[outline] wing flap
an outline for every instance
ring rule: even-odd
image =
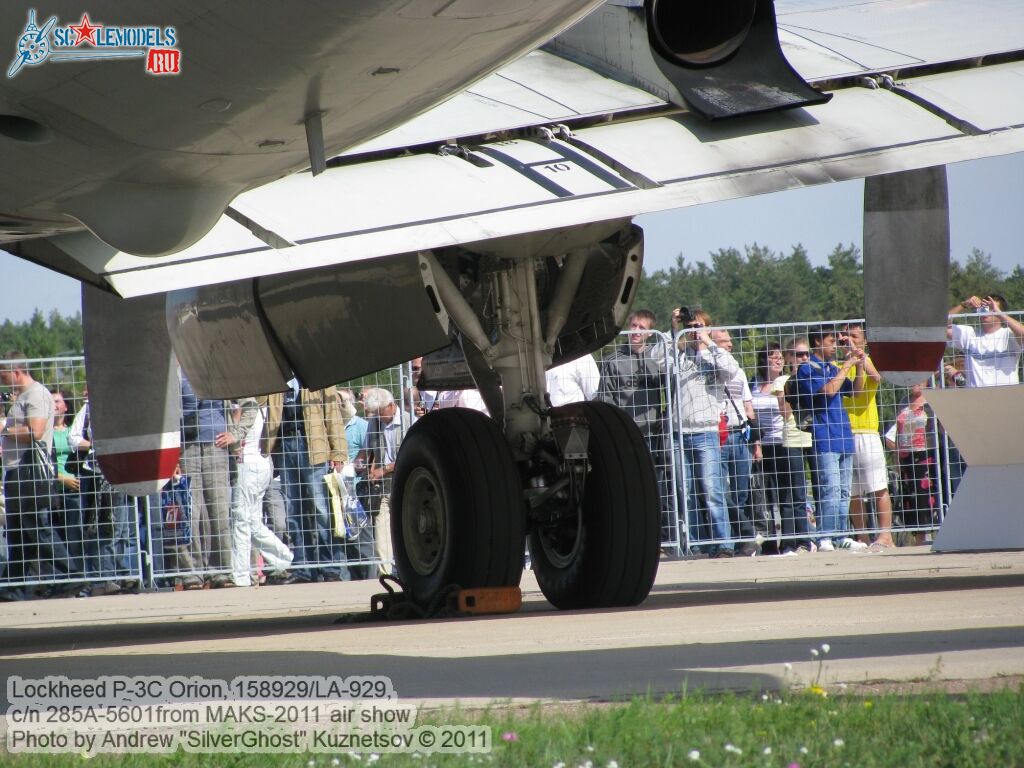
[[[945,112],[965,121],[979,130],[987,132],[1024,125],[1024,101],[1019,95],[1024,92],[1024,63],[1018,62],[985,69],[967,70],[959,73],[954,77],[944,75],[926,76],[907,83],[903,88],[909,93]]]
[[[925,0],[919,3],[900,0],[841,0],[824,3],[798,0],[778,0],[775,7],[785,55],[802,76],[813,82],[861,73],[882,71],[914,65],[925,66],[984,57],[989,55],[1019,50],[1024,29],[1024,6],[1016,0],[977,0],[968,4],[957,0]]]

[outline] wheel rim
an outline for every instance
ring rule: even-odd
[[[424,467],[418,467],[411,472],[405,486],[402,502],[402,531],[406,552],[411,566],[419,575],[428,576],[436,570],[443,556],[446,534],[445,500],[440,489],[440,484],[432,473]]]
[[[582,503],[577,508],[575,518],[566,519],[554,525],[539,528],[538,535],[541,547],[548,562],[555,567],[561,569],[569,567],[575,560],[580,550],[582,537]]]

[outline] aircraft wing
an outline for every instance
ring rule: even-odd
[[[563,37],[500,71],[450,101],[399,128],[334,158],[320,176],[300,173],[239,195],[209,234],[192,247],[171,256],[148,258],[118,252],[84,232],[23,244],[22,254],[44,263],[52,245],[125,297],[287,272],[631,217],[638,214],[829,182],[866,177],[1024,150],[1024,43],[1024,5],[996,0],[964,6],[954,1],[847,3],[795,2],[778,3],[778,23],[783,52],[805,79],[832,96],[828,102],[710,122],[684,107],[670,84],[644,71],[620,71]],[[597,12],[588,23],[602,23],[601,14],[629,13],[637,3],[619,2]]]

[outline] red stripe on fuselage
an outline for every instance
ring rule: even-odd
[[[928,374],[937,371],[942,359],[946,346],[946,342],[886,342],[872,341],[870,347],[870,356],[875,366],[880,372],[889,371],[920,371]]]
[[[180,451],[178,447],[104,455],[98,457],[103,476],[113,485],[136,483],[170,478],[178,464]]]

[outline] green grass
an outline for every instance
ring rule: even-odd
[[[72,755],[0,755],[0,762],[18,768],[59,765],[95,768],[127,765],[154,768],[177,766],[332,768],[336,766],[551,766],[605,768],[616,765],[622,768],[657,766],[828,766],[887,766],[1024,766],[1024,687],[1014,690],[956,696],[938,693],[909,696],[820,695],[810,692],[745,696],[692,694],[660,700],[640,699],[621,705],[537,706],[527,709],[496,708],[483,712],[449,711],[421,713],[417,724],[481,723],[492,727],[494,746],[488,755],[456,755],[362,754],[358,760],[347,754],[287,755],[250,754],[98,755],[88,759]]]

